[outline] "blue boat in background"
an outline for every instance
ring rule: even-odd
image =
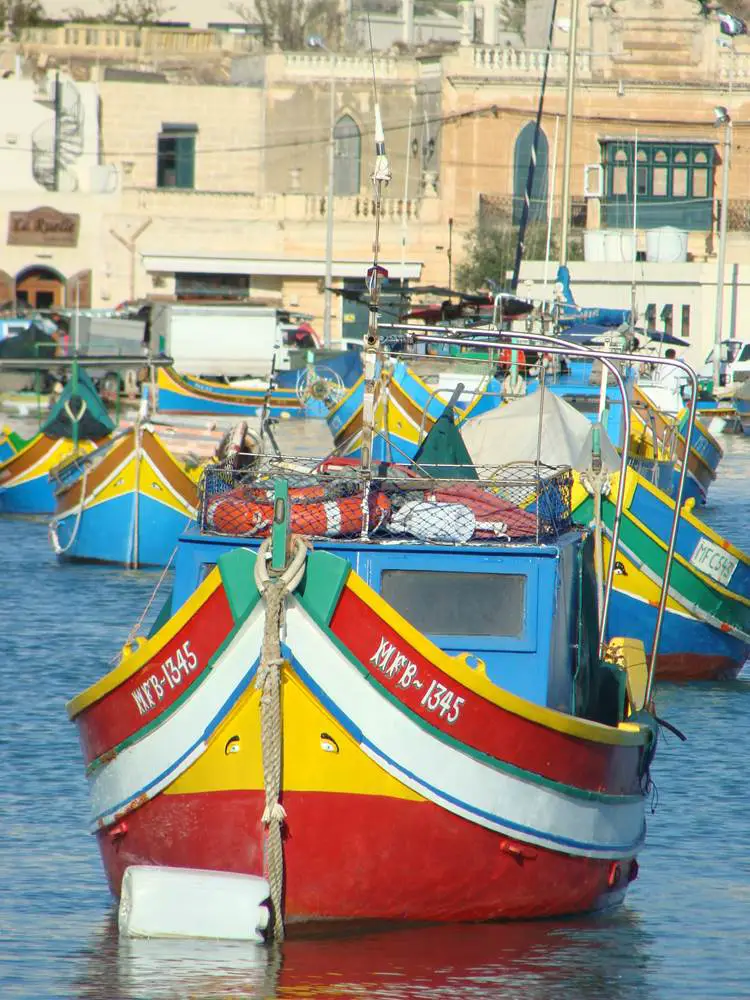
[[[155,404],[152,408],[154,413],[245,417],[257,417],[263,412],[272,417],[291,418],[325,418],[329,409],[362,375],[362,362],[358,351],[329,352],[321,359],[310,352],[310,362],[299,368],[275,372],[271,383],[260,380],[226,382],[178,373],[173,369],[159,369],[155,378]],[[149,397],[150,387],[144,386],[144,396]]]
[[[0,513],[31,515],[52,514],[55,509],[54,489],[49,474],[77,456],[92,450],[113,432],[114,426],[92,381],[84,369],[74,369],[73,374],[37,434],[0,464]]]

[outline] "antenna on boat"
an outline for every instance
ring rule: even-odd
[[[373,261],[367,272],[368,307],[369,311],[367,332],[364,337],[363,351],[364,389],[362,412],[361,471],[363,482],[363,504],[362,537],[366,538],[369,530],[369,482],[371,475],[372,444],[374,435],[375,393],[378,362],[381,357],[381,345],[378,328],[379,312],[378,308],[382,283],[388,276],[388,271],[379,264],[380,244],[380,224],[383,188],[391,181],[391,169],[386,153],[384,132],[378,98],[373,45],[370,20],[368,14],[368,26],[372,67],[375,120],[375,163],[371,177],[374,191],[374,204],[375,232],[373,244]]]

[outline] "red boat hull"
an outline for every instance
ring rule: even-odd
[[[362,795],[354,797],[318,792],[285,793],[288,826],[285,841],[285,912],[287,920],[352,919],[455,921],[529,918],[588,912],[617,904],[638,869],[631,856],[615,861],[571,856],[506,838],[428,803]],[[239,791],[180,795],[162,795],[144,805],[115,828],[98,834],[100,849],[112,891],[117,896],[126,866],[143,863],[263,874],[262,793]]]

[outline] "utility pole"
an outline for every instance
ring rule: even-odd
[[[308,38],[307,43],[308,47],[321,49],[331,57],[328,160],[328,178],[327,187],[324,298],[324,347],[330,350],[332,338],[332,297],[333,267],[333,239],[335,184],[335,135],[336,113],[336,81],[337,55],[327,47],[320,36],[315,35]]]
[[[718,241],[715,315],[713,359],[713,393],[718,393],[721,383],[721,347],[723,322],[724,277],[725,267],[730,164],[732,141],[732,121],[725,107],[715,107],[716,126],[724,125],[722,188]]]
[[[566,101],[566,111],[562,197],[561,209],[562,213],[560,244],[560,266],[566,266],[568,257],[568,237],[570,206],[570,181],[572,150],[572,134],[577,42],[579,14],[579,0],[572,0],[568,57],[568,67]]]
[[[130,255],[129,296],[129,301],[133,302],[135,299],[135,261],[137,240],[142,234],[152,223],[152,219],[149,216],[135,231],[130,238],[123,237],[113,229],[110,229],[110,233],[117,241],[127,249]]]

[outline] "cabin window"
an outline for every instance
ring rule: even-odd
[[[215,568],[216,564],[215,562],[208,562],[200,564],[198,576],[198,582],[199,584],[204,581],[213,569]]]
[[[381,593],[383,598],[420,631],[428,635],[483,636],[506,636],[519,637],[524,633],[525,624],[526,575],[517,574],[440,572],[404,570],[384,570],[381,576]]]

